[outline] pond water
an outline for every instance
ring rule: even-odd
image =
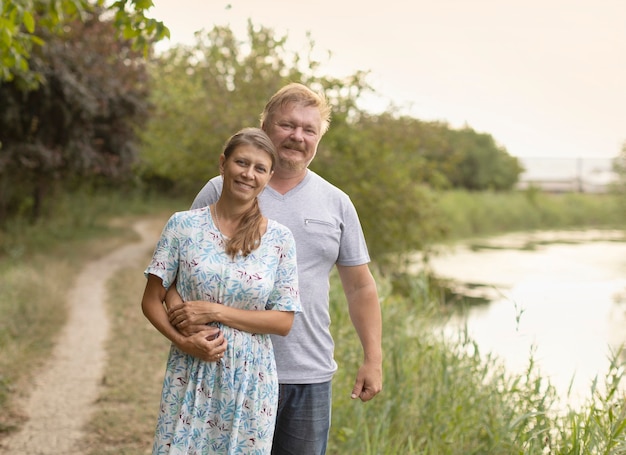
[[[483,284],[493,299],[491,303],[471,308],[466,316],[453,318],[447,328],[456,330],[465,326],[482,351],[489,351],[502,358],[509,371],[522,373],[527,366],[532,353],[542,375],[550,379],[562,399],[575,406],[590,396],[592,379],[597,376],[602,383],[610,363],[611,350],[616,350],[626,342],[626,250],[625,231],[587,231],[583,232],[550,232],[509,235],[490,239],[486,249],[473,250],[463,246],[454,247],[431,259],[431,266],[436,275],[464,283]],[[536,244],[535,249],[529,250],[521,249],[530,242]]]

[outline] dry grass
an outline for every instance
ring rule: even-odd
[[[118,231],[115,237],[102,237],[97,242],[75,241],[65,242],[61,245],[52,245],[41,254],[30,254],[13,257],[7,255],[0,258],[0,275],[3,281],[0,290],[0,363],[0,438],[18,428],[26,418],[21,411],[19,405],[29,393],[33,378],[41,369],[50,355],[60,332],[67,319],[67,296],[76,275],[84,261],[102,255],[132,238],[129,232]]]
[[[149,454],[151,451],[163,375],[169,346],[169,342],[157,332],[142,314],[140,304],[145,282],[142,272],[149,259],[147,256],[143,264],[118,272],[109,284],[109,294],[108,309],[111,320],[111,333],[106,347],[108,360],[99,400],[91,421],[87,427],[87,438],[84,442],[85,454]]]

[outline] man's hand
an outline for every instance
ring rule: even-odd
[[[354,399],[359,398],[362,402],[366,402],[370,400],[380,392],[382,391],[382,369],[381,365],[364,363],[359,369],[354,386],[352,390],[351,398]]]

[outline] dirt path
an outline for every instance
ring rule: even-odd
[[[21,430],[5,440],[0,448],[0,453],[8,455],[78,455],[75,445],[82,436],[82,426],[90,417],[93,403],[97,398],[106,361],[105,346],[109,328],[109,322],[105,307],[107,282],[118,269],[135,264],[153,248],[158,237],[153,221],[140,221],[133,226],[142,238],[139,242],[124,246],[97,260],[87,264],[78,277],[73,288],[68,295],[70,310],[68,321],[61,334],[60,339],[47,365],[34,380],[32,393],[24,407],[29,419]]]

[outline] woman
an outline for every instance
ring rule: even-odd
[[[290,331],[295,313],[301,311],[298,289],[294,238],[286,227],[262,216],[256,197],[270,180],[275,162],[275,148],[266,134],[258,128],[245,128],[229,139],[220,158],[220,170],[225,188],[216,204],[201,209],[175,213],[166,224],[146,273],[147,281],[141,305],[145,316],[172,343],[164,380],[153,454],[270,454],[278,396],[278,387],[273,350],[269,334],[285,335]],[[182,313],[174,307],[168,312],[163,305],[167,289],[174,284],[183,301],[193,301],[194,315],[184,315],[187,326],[179,331],[174,327]],[[219,354],[208,354],[216,345],[220,345]],[[199,324],[203,325],[201,332],[192,327]]]

